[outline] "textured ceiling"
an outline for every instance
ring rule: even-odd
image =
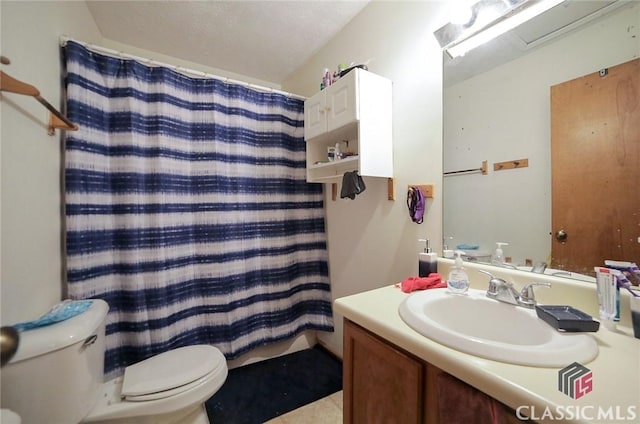
[[[302,65],[321,47],[343,28],[367,4],[368,0],[330,1],[301,0],[295,1],[192,1],[86,1],[89,9],[103,37],[108,39],[181,59],[279,84],[292,72]]]

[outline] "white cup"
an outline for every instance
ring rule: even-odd
[[[327,148],[327,157],[330,162],[332,162],[336,160],[336,150],[334,146],[331,146]]]

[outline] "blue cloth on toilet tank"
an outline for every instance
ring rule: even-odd
[[[88,309],[92,305],[92,300],[84,300],[76,301],[66,300],[56,305],[41,317],[33,321],[25,322],[12,325],[17,331],[24,331],[49,325],[66,320],[82,313]]]

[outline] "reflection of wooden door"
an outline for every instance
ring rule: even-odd
[[[640,263],[640,59],[636,59],[602,72],[597,72],[551,87],[552,233],[552,256],[551,267],[593,275],[593,266],[604,265],[604,259],[622,260]],[[567,236],[565,241],[559,241],[555,234],[563,229]]]

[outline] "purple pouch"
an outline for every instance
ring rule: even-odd
[[[407,199],[407,204],[409,211],[409,215],[413,222],[420,224],[424,221],[423,220],[425,209],[425,199],[424,195],[421,190],[417,187],[410,187],[408,192]]]

